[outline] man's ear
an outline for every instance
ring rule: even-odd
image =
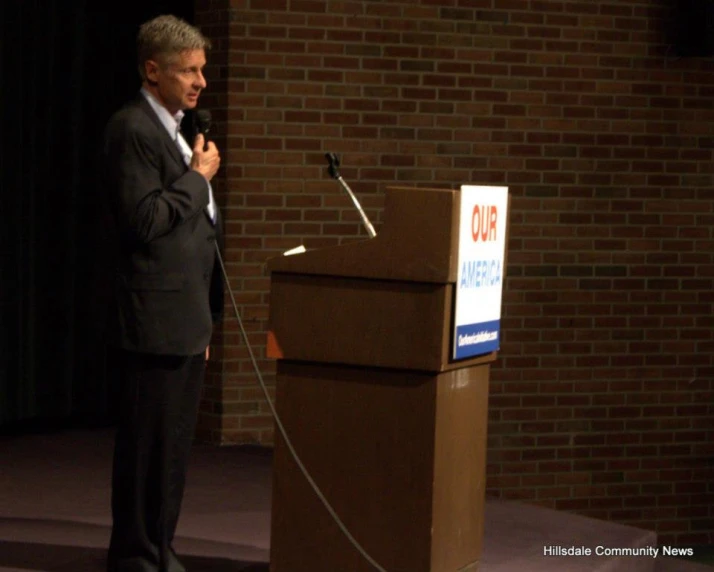
[[[159,64],[153,60],[146,60],[144,63],[144,68],[147,81],[150,85],[157,85],[158,83]]]

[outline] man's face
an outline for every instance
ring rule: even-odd
[[[181,110],[192,109],[196,107],[200,92],[207,86],[202,71],[206,63],[205,50],[199,49],[197,50],[188,50],[175,55],[161,62],[150,60],[145,63],[145,67],[150,89],[160,102],[173,114]]]

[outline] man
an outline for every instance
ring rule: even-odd
[[[143,87],[135,100],[116,113],[107,124],[103,149],[105,183],[118,243],[110,323],[108,327],[110,373],[118,376],[121,391],[112,480],[113,527],[108,556],[109,572],[184,572],[172,546],[182,500],[189,449],[194,432],[213,322],[222,309],[222,293],[216,258],[216,240],[220,234],[221,221],[209,185],[221,162],[216,146],[198,134],[191,147],[178,130],[184,111],[194,109],[206,84],[203,74],[209,42],[196,28],[173,16],[160,16],[142,25],[137,36],[138,62]]]

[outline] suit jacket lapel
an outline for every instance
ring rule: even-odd
[[[160,133],[165,146],[170,156],[186,171],[188,168],[175,140],[173,140],[164,126],[144,96],[140,93],[137,98],[137,102],[140,107],[147,115],[157,128]]]

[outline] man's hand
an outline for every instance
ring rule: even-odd
[[[220,165],[220,156],[215,144],[211,141],[208,142],[207,148],[204,152],[204,138],[203,134],[198,134],[194,142],[193,153],[190,166],[192,170],[199,171],[209,182],[216,173]]]

